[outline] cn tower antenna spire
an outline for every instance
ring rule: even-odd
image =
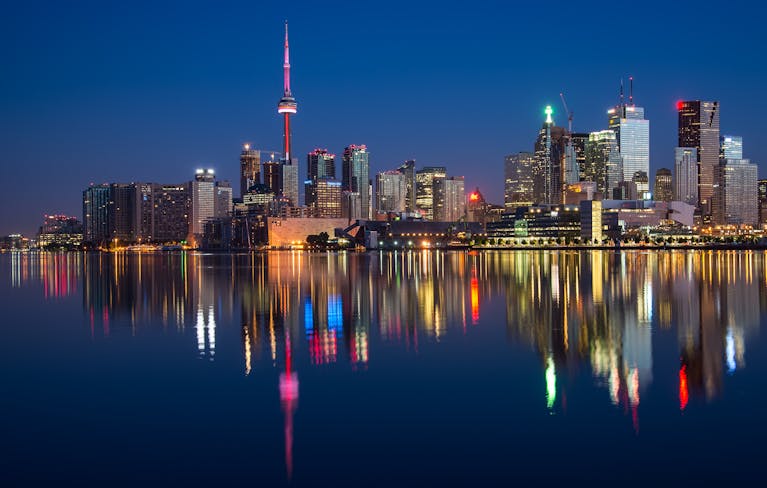
[[[288,30],[288,23],[286,19],[285,24],[285,30],[284,53],[284,91],[286,95],[290,95],[290,68],[289,53]]]

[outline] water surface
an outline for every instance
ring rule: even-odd
[[[3,309],[0,410],[0,467],[10,485],[75,482],[81,485],[321,485],[508,484],[513,481],[550,485],[587,480],[625,484],[757,481],[761,478],[766,345],[761,330],[767,306],[767,260],[763,252],[739,251],[506,251],[478,253],[425,251],[405,253],[323,254],[281,252],[237,255],[165,254],[0,254],[0,305]]]

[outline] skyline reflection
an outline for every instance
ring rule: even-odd
[[[503,329],[509,353],[519,346],[538,357],[540,389],[519,390],[520,395],[540,395],[540,407],[551,414],[566,414],[578,376],[584,371],[609,404],[624,412],[637,435],[640,431],[641,406],[656,377],[678,377],[674,401],[680,412],[690,409],[693,400],[711,401],[723,394],[725,378],[746,367],[748,340],[758,334],[767,296],[767,261],[761,252],[708,251],[628,252],[589,251],[457,252],[422,251],[405,253],[325,254],[290,252],[239,255],[165,254],[11,254],[9,283],[13,288],[40,286],[45,299],[63,299],[81,293],[84,321],[95,341],[107,337],[118,328],[142,335],[144,329],[161,328],[189,341],[189,353],[211,363],[239,351],[242,375],[249,376],[255,371],[273,371],[284,419],[285,466],[289,480],[293,470],[294,417],[297,413],[300,369],[344,367],[357,374],[377,367],[382,351],[393,348],[416,358],[423,350],[450,346],[440,344],[472,340],[475,329]],[[229,348],[220,331],[234,328],[241,343]],[[676,341],[675,348],[658,348],[658,336]]]

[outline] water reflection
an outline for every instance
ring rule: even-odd
[[[208,362],[216,359],[217,327],[241,327],[242,374],[249,375],[256,369],[274,369],[284,418],[285,464],[290,478],[293,464],[293,419],[298,406],[299,386],[297,367],[325,367],[344,364],[355,372],[370,369],[386,344],[396,345],[409,354],[418,354],[420,348],[469,335],[472,327],[504,327],[510,345],[524,344],[540,358],[541,407],[553,414],[565,414],[569,378],[586,369],[606,400],[625,412],[638,433],[641,402],[656,374],[678,376],[678,406],[688,410],[693,399],[711,400],[722,393],[724,379],[746,366],[746,341],[758,331],[767,293],[767,261],[761,252],[522,252],[457,253],[423,252],[337,255],[290,253],[235,255],[161,254],[12,254],[9,279],[13,288],[40,282],[45,298],[65,297],[81,287],[84,312],[94,338],[110,335],[110,327],[129,327],[135,335],[144,327],[160,326],[181,336],[193,335],[197,343],[189,351]],[[677,339],[678,371],[654,371],[653,347],[659,333]]]

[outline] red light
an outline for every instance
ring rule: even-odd
[[[477,193],[474,193],[470,194],[470,200],[473,201],[477,201],[479,199],[479,195]]]
[[[682,365],[682,366],[679,372],[679,394],[680,410],[685,410],[689,400],[688,384],[687,381],[686,365]]]
[[[677,105],[677,110],[681,111],[682,110],[684,106],[684,102],[680,100],[681,101],[677,101],[676,107]]]

